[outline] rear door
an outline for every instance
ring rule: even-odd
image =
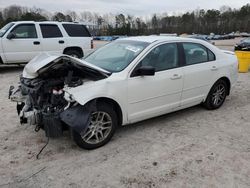
[[[200,103],[206,96],[209,90],[211,85],[211,81],[217,73],[218,66],[216,61],[215,56],[211,50],[200,44],[196,43],[182,43],[184,52],[184,58],[185,64],[183,68],[184,80],[183,90],[182,97],[181,106],[191,106]]]
[[[36,24],[30,23],[24,24],[19,24],[14,27],[10,32],[14,34],[14,38],[10,39],[7,39],[7,33],[5,36],[2,40],[2,44],[7,64],[8,63],[18,63],[27,62],[29,61],[41,52],[42,52],[42,49],[40,39],[38,38],[37,29],[35,25]]]
[[[65,40],[63,37],[62,33],[57,24],[47,24],[40,23],[39,26],[41,30],[42,39],[41,40],[43,51],[47,52],[58,53],[62,54],[66,46],[67,45]]]

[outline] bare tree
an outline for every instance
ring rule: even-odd
[[[67,11],[67,15],[69,15],[71,17],[72,21],[77,21],[79,19],[78,14],[74,11]]]
[[[26,9],[20,6],[14,5],[12,5],[8,7],[3,10],[3,17],[5,20],[9,19],[13,19],[13,20],[17,19],[21,17],[23,13],[28,12],[23,10]]]

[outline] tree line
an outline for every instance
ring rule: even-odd
[[[185,33],[190,34],[195,33],[204,34],[208,34],[212,33],[221,34],[229,33],[238,31],[245,32],[250,32],[250,4],[247,4],[238,9],[233,9],[227,6],[222,6],[219,10],[213,9],[206,10],[204,9],[197,9],[183,14],[173,15],[168,15],[167,13],[155,14],[145,17],[139,17],[131,15],[106,13],[107,14],[101,14],[93,12],[85,11],[78,13],[74,11],[68,11],[64,13],[60,12],[52,13],[40,8],[31,8],[15,5],[13,5],[0,9],[0,27],[12,21],[30,20],[39,21],[45,21],[49,20],[58,21],[67,21],[72,22],[77,21],[86,23],[89,27],[93,35],[126,35],[130,36],[137,35],[145,35],[165,33],[175,33],[180,34]]]

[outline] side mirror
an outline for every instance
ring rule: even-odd
[[[14,38],[15,38],[15,34],[11,32],[7,35],[7,37],[6,38],[10,40]]]
[[[137,68],[136,75],[139,76],[151,76],[155,75],[155,68],[151,66],[144,66],[140,67],[138,70]]]

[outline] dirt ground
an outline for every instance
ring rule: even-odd
[[[25,125],[20,125],[15,109],[15,104],[8,100],[8,86],[17,83],[22,67],[0,67],[0,177],[0,187],[21,187],[25,188],[34,187],[60,187],[64,188],[71,187],[76,188],[80,187],[87,188],[97,187],[102,188],[135,188],[170,187],[229,187],[250,187],[250,73],[239,74],[239,79],[231,94],[220,109],[213,111],[208,111],[199,106],[194,107],[131,125],[120,128],[116,133],[110,143],[101,148],[90,151],[79,149],[70,138],[68,132],[60,139],[51,139],[37,161],[36,155],[46,142],[46,138],[43,131],[35,132],[33,126]]]

